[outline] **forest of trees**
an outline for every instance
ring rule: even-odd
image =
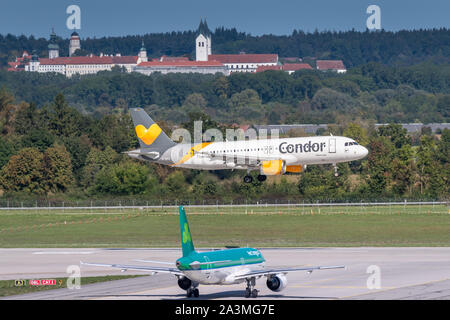
[[[450,122],[450,64],[437,64],[425,62],[420,64],[406,67],[390,67],[377,63],[371,63],[352,68],[345,74],[312,70],[303,70],[290,75],[281,71],[270,71],[254,74],[233,74],[227,77],[222,75],[180,74],[153,74],[149,76],[136,73],[123,73],[119,69],[111,72],[101,72],[96,75],[76,76],[68,79],[62,75],[49,73],[12,72],[0,71],[0,86],[8,89],[18,101],[34,102],[39,108],[50,103],[60,91],[64,94],[69,104],[84,114],[92,114],[96,119],[111,113],[123,112],[132,107],[143,107],[157,119],[181,124],[191,111],[205,112],[216,121],[227,123],[271,124],[286,123],[332,123],[346,121],[374,121],[379,123],[398,122]]]
[[[38,109],[35,103],[17,102],[14,96],[5,89],[0,89],[0,196],[4,199],[112,199],[127,198],[153,200],[200,200],[217,199],[226,201],[247,199],[256,200],[266,199],[323,200],[328,201],[396,199],[448,199],[450,172],[449,162],[450,148],[450,130],[445,129],[437,135],[426,129],[410,137],[398,123],[376,129],[369,123],[351,121],[333,125],[321,134],[342,134],[355,139],[370,149],[368,159],[339,165],[340,177],[334,177],[332,166],[309,166],[303,174],[271,177],[264,183],[256,181],[248,185],[242,182],[243,171],[212,171],[184,170],[130,159],[121,152],[139,147],[129,113],[120,111],[97,118],[84,114],[69,106],[63,94],[57,94],[51,102]],[[202,118],[211,126],[220,125],[204,113],[191,112],[182,125],[191,129],[193,121]],[[174,127],[165,121],[160,124],[169,135]]]

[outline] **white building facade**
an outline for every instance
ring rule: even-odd
[[[212,74],[221,73],[225,75],[229,75],[228,69],[222,63],[215,61],[166,61],[168,62],[160,61],[150,61],[141,63],[134,68],[133,71],[147,75],[149,75],[155,72],[159,72],[163,74],[174,73],[191,73]]]
[[[228,69],[230,73],[239,72],[251,73],[255,73],[258,67],[267,66],[275,66],[279,65],[279,59],[277,54],[248,54],[243,53],[239,54],[217,54],[209,55],[207,59],[218,61],[224,64]]]

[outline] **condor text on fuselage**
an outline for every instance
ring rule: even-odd
[[[323,152],[324,148],[325,148],[326,144],[325,142],[317,143],[311,143],[311,141],[307,142],[309,143],[301,144],[302,143],[294,144],[288,144],[288,142],[282,142],[279,146],[280,153],[290,153],[313,152],[319,152],[317,151]]]

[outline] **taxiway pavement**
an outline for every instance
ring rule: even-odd
[[[359,247],[355,248],[266,248],[260,249],[266,260],[266,268],[326,265],[346,265],[347,269],[325,270],[315,271],[310,274],[306,272],[296,272],[287,274],[288,286],[282,292],[272,292],[266,286],[264,277],[256,280],[256,288],[260,291],[258,299],[418,299],[450,299],[450,248],[446,247],[395,247]],[[132,249],[76,249],[72,248],[38,249],[0,249],[0,280],[13,279],[30,279],[68,277],[67,268],[71,265],[80,265],[80,261],[88,262],[151,265],[133,260],[140,259],[163,261],[175,261],[181,254],[181,249]],[[21,295],[8,296],[4,299],[132,299],[185,299],[185,292],[178,287],[175,276],[163,274],[84,285],[79,290],[63,288]],[[199,285],[200,299],[244,299],[245,283],[237,285],[222,286],[216,285]],[[82,265],[81,276],[115,275],[122,274],[120,270],[108,268]],[[149,274],[144,272],[128,271],[124,274]],[[378,289],[369,288],[380,284]]]

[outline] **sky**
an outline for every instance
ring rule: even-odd
[[[91,37],[135,35],[164,32],[196,30],[201,18],[206,18],[211,31],[218,27],[235,28],[239,31],[257,35],[267,34],[288,35],[295,29],[309,32],[329,30],[334,31],[344,31],[354,29],[363,32],[366,28],[366,22],[370,15],[366,12],[369,5],[379,5],[381,12],[381,28],[391,31],[450,27],[450,1],[446,0],[295,0],[139,0],[116,1],[108,0],[19,0],[21,1],[2,0],[0,6],[0,34],[29,35],[48,38],[53,26],[59,36],[68,38],[72,30],[68,29],[66,22],[70,15],[65,12],[70,5],[78,5],[81,11],[81,29],[77,30],[82,38]]]

